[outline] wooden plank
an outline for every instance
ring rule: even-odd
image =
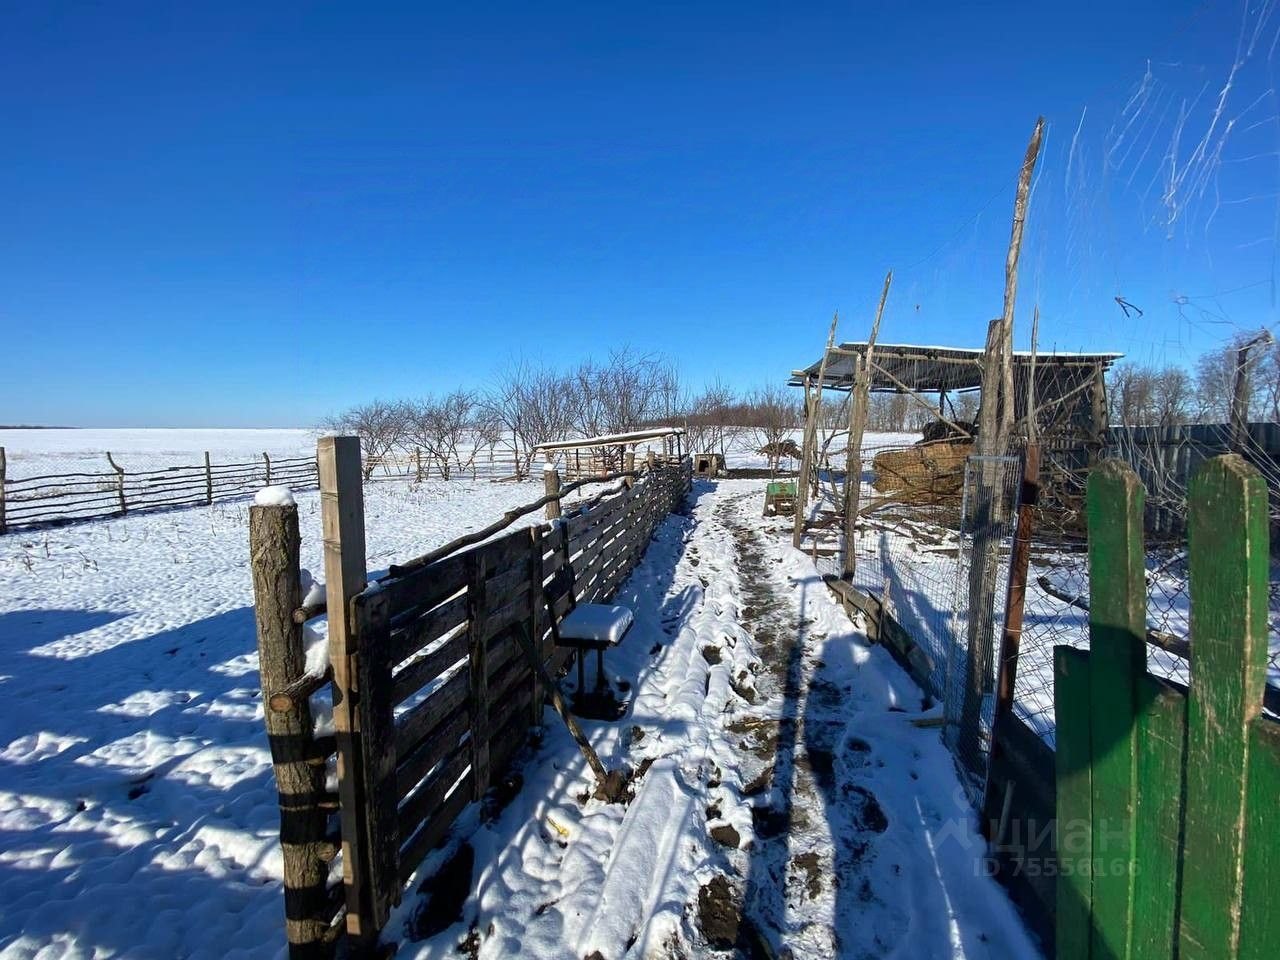
[[[1280,910],[1276,910],[1276,893],[1280,888],[1280,840],[1277,836],[1276,803],[1280,795],[1280,724],[1263,715],[1252,720],[1250,732],[1243,866],[1243,881],[1239,957],[1251,960],[1270,960],[1275,957],[1280,938]]]
[[[368,895],[369,869],[362,783],[363,754],[359,715],[354,706],[358,683],[353,659],[356,652],[351,620],[351,602],[366,586],[363,494],[359,440],[354,437],[324,437],[319,440],[317,451],[321,504],[329,646],[335,694],[333,712],[338,751],[338,791],[341,807],[342,862],[345,891],[347,933],[361,943],[376,938],[380,929],[373,920]]]
[[[401,836],[408,838],[437,811],[448,790],[466,770],[469,762],[469,752],[464,744],[455,743],[452,750],[444,755],[425,780],[405,799],[398,812],[399,831]]]
[[[1094,862],[1109,864],[1093,876],[1092,925],[1092,952],[1098,956],[1126,960],[1131,956],[1135,866],[1134,812],[1137,780],[1137,706],[1135,702],[1136,679],[1145,673],[1146,593],[1143,536],[1144,491],[1135,473],[1126,465],[1112,459],[1091,472],[1087,488],[1090,589],[1090,736]]]
[[[423,648],[464,623],[467,617],[468,602],[465,594],[460,593],[436,607],[411,619],[407,619],[393,630],[390,642],[392,646],[391,663],[396,664],[403,663]]]
[[[402,757],[396,775],[396,797],[403,801],[435,767],[462,745],[464,735],[468,733],[470,720],[464,703],[441,722],[408,756]]]
[[[467,702],[470,681],[467,669],[461,669],[432,694],[397,719],[396,750],[398,756],[406,756],[447,717]]]
[[[477,551],[470,556],[470,569],[468,590],[470,623],[468,633],[469,669],[469,709],[471,717],[471,758],[473,799],[480,799],[489,784],[489,763],[488,750],[489,712],[486,626],[484,610],[487,573],[486,568],[487,553]]]
[[[429,607],[437,605],[456,593],[466,585],[467,577],[465,554],[455,554],[424,567],[415,568],[400,576],[384,580],[381,585],[388,593],[390,600],[390,608],[393,619],[416,607]]]
[[[433,649],[415,659],[394,675],[392,698],[395,704],[403,702],[467,655],[467,632],[459,628],[455,634]]]
[[[1136,697],[1140,708],[1138,734],[1138,775],[1135,814],[1135,844],[1141,859],[1134,886],[1133,957],[1137,960],[1165,960],[1175,954],[1181,846],[1183,775],[1185,753],[1187,697],[1181,692],[1147,673],[1139,678]]]
[[[1238,455],[1210,459],[1192,478],[1188,497],[1192,656],[1187,725],[1187,776],[1180,956],[1190,959],[1236,957],[1239,942],[1245,798],[1250,724],[1259,713],[1266,679],[1269,540],[1267,490],[1261,474]]]
[[[456,785],[434,814],[426,821],[421,829],[402,848],[400,858],[400,877],[402,885],[407,884],[413,873],[425,857],[444,837],[448,829],[470,802],[474,792],[473,771],[469,770]]]
[[[389,604],[385,592],[375,587],[355,597],[353,616],[358,654],[356,658],[359,698],[357,703],[363,743],[362,789],[366,804],[365,827],[367,834],[369,898],[372,920],[379,929],[386,923],[392,907],[399,903],[401,890],[398,880],[398,832],[396,822],[395,774],[397,758],[393,707],[391,663],[387,657],[390,649]]]
[[[1059,872],[1056,900],[1056,956],[1063,958],[1089,958],[1091,937],[1093,833],[1091,766],[1090,659],[1088,653],[1066,646],[1055,646],[1054,651],[1054,701],[1057,720],[1055,761],[1057,854]]]

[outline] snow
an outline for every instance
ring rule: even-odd
[[[812,563],[785,543],[786,522],[775,538],[754,545],[767,578],[764,587],[746,578],[735,538],[760,523],[762,487],[757,480],[696,485],[692,517],[672,516],[661,525],[641,565],[614,599],[635,612],[636,627],[606,659],[606,668],[635,685],[630,712],[620,723],[579,721],[607,767],[644,770],[626,807],[588,799],[594,781],[568,734],[550,712],[544,713],[545,739],[526,759],[523,788],[497,819],[483,825],[464,816],[443,847],[428,858],[414,884],[438,870],[467,842],[475,852],[471,891],[458,921],[426,940],[402,943],[399,955],[422,960],[457,956],[458,945],[474,931],[480,958],[601,956],[605,959],[710,955],[698,916],[700,893],[715,876],[727,876],[765,927],[764,936],[802,956],[1026,957],[1039,955],[1003,892],[982,870],[983,843],[938,733],[910,723],[919,713],[921,693],[881,648],[870,646],[830,597]],[[801,771],[818,752],[808,732],[787,751],[777,748],[775,761],[796,774],[753,796],[748,783],[762,764],[743,751],[741,730],[747,721],[786,723],[825,730],[836,757],[836,787],[818,796],[799,794]],[[745,611],[762,602],[762,588],[784,623],[804,625],[792,653],[802,694],[799,706],[769,682],[768,651],[758,646]],[[851,854],[850,838],[863,840],[847,799],[874,796],[888,823],[880,833],[863,830],[868,849],[833,864],[833,850]],[[388,938],[398,938],[424,906],[424,895],[407,895],[388,927]],[[764,836],[754,824],[791,802],[790,830],[783,838]],[[795,883],[794,863],[811,856],[820,865],[816,894]],[[731,825],[742,839],[732,850],[710,838],[712,828]]]
[[[255,505],[262,506],[295,506],[295,500],[289,487],[272,485],[261,488],[255,495],[254,500]]]
[[[0,836],[0,956],[9,957],[284,957],[278,806],[263,723],[247,545],[248,499],[185,510],[152,513],[0,537],[0,695]],[[366,487],[367,556],[375,570],[440,544],[540,495],[542,485],[428,481],[414,488],[396,481]],[[303,539],[302,564],[312,571],[323,568],[318,494],[296,493]],[[309,624],[309,670],[323,670],[323,620]],[[317,694],[317,728],[323,733],[328,705]]]
[[[620,723],[582,722],[606,766],[643,769],[629,805],[590,800],[591,773],[552,711],[545,712],[543,745],[523,753],[523,788],[496,818],[483,824],[474,804],[423,866],[419,880],[434,871],[465,841],[476,851],[471,890],[459,921],[432,937],[401,945],[404,957],[455,957],[459,941],[476,929],[481,957],[638,957],[709,953],[695,904],[712,877],[725,876],[774,937],[783,935],[798,956],[823,955],[838,936],[845,955],[885,953],[926,957],[1034,957],[1034,949],[1002,890],[981,872],[982,843],[937,731],[912,725],[921,693],[881,648],[870,646],[830,598],[811,562],[778,537],[750,536],[760,566],[754,580],[743,573],[743,531],[760,527],[760,481],[698,484],[690,513],[665,519],[641,565],[612,601],[631,610],[636,626],[606,657],[606,669],[632,684],[630,712]],[[5,957],[285,957],[277,801],[262,718],[247,551],[247,500],[0,537],[0,688],[8,700],[0,718],[0,903],[0,951]],[[542,485],[457,481],[385,482],[366,487],[367,554],[374,573],[540,496]],[[776,759],[780,778],[759,793],[748,790],[761,762],[742,747],[748,721],[825,736],[840,790],[815,790],[807,772],[819,748],[807,733]],[[760,635],[762,596],[778,622],[795,625],[796,692],[784,694]],[[309,571],[323,569],[318,495],[295,493],[303,535],[302,563]],[[324,670],[324,620],[307,624],[308,672]],[[387,936],[397,939],[423,901],[414,884],[391,920]],[[826,878],[811,897],[795,879],[795,862],[815,856]],[[787,805],[793,812],[787,839],[768,838],[757,825]],[[888,824],[881,832],[859,826],[862,794],[874,797]],[[742,841],[732,849],[711,839],[710,830],[731,825]],[[320,733],[332,724],[326,695],[312,697]],[[848,858],[848,836],[868,843],[862,860]],[[306,574],[307,603],[323,589]]]

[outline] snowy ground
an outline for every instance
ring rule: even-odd
[[[283,940],[276,800],[259,696],[247,542],[247,503],[236,502],[0,536],[0,697],[0,926],[0,953],[7,957],[153,957],[274,956]],[[542,486],[459,482],[371,485],[365,498],[370,566],[385,567],[489,522],[503,510],[540,496]],[[305,566],[321,569],[318,493],[299,493]]]
[[[404,901],[390,934],[419,938],[401,946],[401,955],[420,959],[454,957],[461,945],[478,957],[695,957],[745,955],[811,957],[1020,957],[1037,955],[1002,891],[981,869],[982,844],[937,730],[916,727],[922,695],[882,649],[868,646],[828,595],[814,567],[777,536],[761,531],[759,482],[696,484],[690,516],[674,516],[662,525],[643,563],[618,596],[635,610],[638,624],[621,649],[610,654],[610,670],[637,684],[631,713],[619,723],[585,725],[607,766],[628,765],[643,772],[629,806],[611,806],[588,798],[592,781],[572,743],[549,713],[546,738],[524,767],[524,787],[492,823],[464,822],[424,866],[425,875],[441,870],[449,878]],[[450,897],[469,876],[471,893],[459,906]]]
[[[738,936],[792,945],[795,956],[832,955],[1022,956],[1034,953],[1001,890],[980,874],[980,844],[937,732],[910,724],[920,694],[880,649],[867,647],[825,593],[810,562],[759,531],[759,482],[699,485],[692,515],[670,517],[620,599],[636,609],[638,625],[609,666],[635,683],[633,712],[621,722],[588,728],[608,764],[628,763],[645,770],[627,807],[580,799],[588,783],[579,754],[548,712],[546,738],[524,767],[524,788],[498,818],[482,826],[473,808],[424,868],[432,872],[467,840],[474,859],[472,894],[434,936],[424,898],[410,894],[392,924],[421,938],[404,946],[406,956],[449,956],[467,935],[481,956],[710,956],[735,921]],[[276,801],[262,725],[246,555],[246,505],[235,503],[106,521],[0,539],[0,687],[8,699],[0,726],[0,949],[5,957],[281,957],[283,949]],[[452,481],[409,488],[379,484],[368,492],[369,556],[374,568],[419,552],[534,495],[533,487]],[[301,494],[305,565],[320,565],[317,495]]]

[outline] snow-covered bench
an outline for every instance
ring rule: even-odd
[[[576,602],[574,591],[576,577],[572,565],[567,562],[552,577],[544,591],[555,646],[572,648],[576,651],[577,669],[577,688],[574,698],[574,712],[602,718],[617,718],[618,701],[609,687],[604,672],[604,650],[620,644],[634,624],[634,616],[630,608],[614,605]],[[595,650],[597,654],[597,672],[594,690],[588,693],[585,683],[584,659],[587,650]],[[556,619],[556,608],[567,600],[567,608],[563,617]]]

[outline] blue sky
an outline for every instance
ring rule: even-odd
[[[646,5],[218,4],[6,4],[0,15],[0,210],[0,322],[5,330],[0,422],[178,426],[304,426],[355,401],[482,384],[495,367],[520,355],[563,364],[622,345],[672,355],[694,385],[718,376],[743,388],[779,379],[817,356],[832,310],[841,309],[843,339],[864,338],[886,268],[897,271],[884,339],[980,346],[986,321],[999,313],[1014,177],[1037,113],[1050,122],[1024,258],[1018,341],[1025,344],[1032,301],[1042,304],[1042,342],[1064,349],[1120,349],[1146,362],[1188,362],[1238,329],[1272,323],[1279,112],[1267,90],[1275,25],[1242,15],[1241,3],[1160,2],[1043,4]],[[1212,108],[1242,42],[1251,49],[1216,128]],[[1165,203],[1163,153],[1194,173]],[[1233,117],[1232,137],[1195,172],[1195,144],[1202,131],[1208,147]],[[1142,319],[1125,320],[1114,295],[1144,307]]]

